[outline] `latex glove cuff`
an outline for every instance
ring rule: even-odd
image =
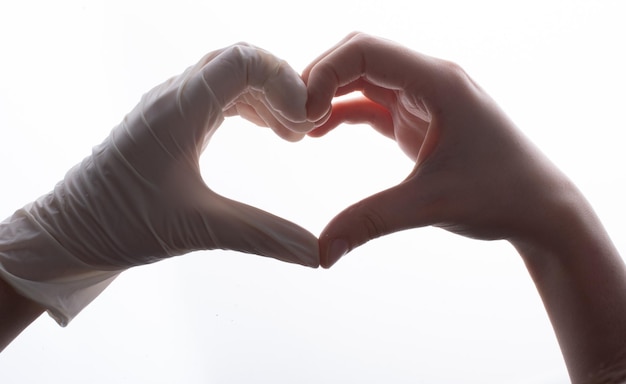
[[[61,326],[66,326],[77,314],[100,294],[115,278],[124,269],[108,270],[97,270],[76,258],[58,243],[33,217],[30,211],[37,202],[24,207],[0,224],[0,276],[19,293],[44,307],[52,318]]]

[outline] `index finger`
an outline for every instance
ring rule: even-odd
[[[393,90],[401,90],[414,92],[418,96],[428,100],[432,96],[436,76],[439,66],[437,60],[431,57],[417,53],[391,41],[371,36],[361,33],[352,33],[335,46],[317,58],[305,69],[302,76],[308,87],[307,108],[309,121],[318,121],[327,114],[331,101],[339,88],[351,83],[360,78],[377,86]]]
[[[216,97],[221,107],[226,108],[247,90],[251,89],[260,91],[258,95],[259,100],[267,103],[269,111],[276,115],[279,120],[296,123],[306,123],[305,101],[307,95],[305,85],[298,73],[289,66],[287,62],[262,49],[247,43],[238,43],[223,50],[204,65],[201,71],[203,81]]]

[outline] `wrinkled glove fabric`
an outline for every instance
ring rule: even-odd
[[[283,261],[315,267],[319,264],[317,238],[305,229],[269,213],[216,194],[202,180],[198,161],[212,134],[227,116],[239,115],[258,125],[270,127],[282,138],[292,141],[300,140],[313,126],[306,118],[306,88],[298,74],[285,63],[267,52],[248,44],[238,44],[211,53],[179,76],[171,79],[151,90],[102,143],[94,148],[92,154],[69,171],[50,193],[23,207],[0,224],[0,275],[21,294],[41,304],[59,324],[65,325],[106,288],[125,269],[197,250],[226,249],[267,256]]]

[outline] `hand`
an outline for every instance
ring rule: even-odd
[[[94,155],[67,176],[59,191],[71,197],[71,203],[86,207],[79,215],[66,217],[60,229],[73,228],[77,219],[83,222],[91,219],[100,225],[86,225],[83,235],[92,239],[73,252],[90,264],[114,265],[124,267],[156,261],[162,258],[203,249],[227,249],[269,256],[280,260],[313,266],[318,263],[313,235],[294,224],[252,207],[219,196],[207,187],[201,177],[198,161],[211,136],[226,116],[240,115],[259,125],[271,127],[282,138],[293,141],[301,139],[314,125],[306,121],[305,103],[306,90],[298,74],[283,61],[260,49],[246,44],[240,44],[210,53],[183,74],[151,90],[103,144],[94,151]],[[98,239],[111,239],[108,244]]]
[[[263,211],[218,195],[205,185],[200,173],[199,158],[211,136],[226,116],[240,115],[257,124],[270,127],[284,139],[296,141],[314,126],[306,118],[306,88],[298,74],[283,61],[260,49],[246,44],[238,44],[209,54],[182,74],[154,88],[144,96],[139,104],[91,155],[71,170],[52,192],[20,210],[0,225],[0,276],[11,282],[20,293],[43,305],[63,325],[90,301],[123,269],[196,250],[223,249],[252,253],[313,267],[319,266],[317,238],[301,227]]]
[[[353,34],[317,59],[303,72],[309,90],[308,117],[320,127],[310,134],[319,137],[342,123],[368,123],[396,142],[416,163],[414,169],[403,182],[368,198],[343,211],[330,222],[320,235],[320,265],[328,268],[347,252],[371,239],[400,230],[430,225],[441,227],[458,234],[481,239],[506,239],[517,249],[536,285],[554,329],[573,383],[616,382],[626,378],[626,351],[624,347],[626,332],[626,266],[590,205],[568,178],[564,175],[525,138],[485,92],[456,65],[413,52],[391,42],[360,34]],[[364,98],[331,104],[333,97],[357,90],[363,93]]]
[[[361,34],[351,34],[337,45],[313,61],[302,74],[309,90],[308,110],[309,120],[316,121],[318,128],[309,134],[320,137],[342,123],[367,123],[386,136],[395,140],[403,151],[416,162],[415,168],[402,183],[365,199],[340,213],[327,226],[320,235],[320,264],[328,268],[347,252],[376,237],[405,229],[434,225],[465,236],[483,239],[502,239],[545,238],[553,227],[560,224],[555,213],[569,197],[577,194],[576,189],[519,131],[484,91],[456,65],[411,51],[392,42]],[[333,97],[360,90],[364,97],[331,104]]]

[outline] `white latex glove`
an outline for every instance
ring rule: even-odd
[[[19,292],[44,306],[56,321],[64,326],[124,269],[196,250],[225,249],[267,256],[280,260],[315,267],[319,265],[317,238],[301,227],[263,211],[218,195],[206,186],[199,170],[199,158],[211,136],[226,116],[240,115],[257,124],[270,127],[283,138],[294,141],[299,139],[314,126],[306,120],[306,88],[299,76],[287,63],[260,49],[246,44],[238,44],[208,54],[199,63],[147,93],[139,104],[93,153],[70,171],[52,192],[31,203],[0,224],[0,275]]]

